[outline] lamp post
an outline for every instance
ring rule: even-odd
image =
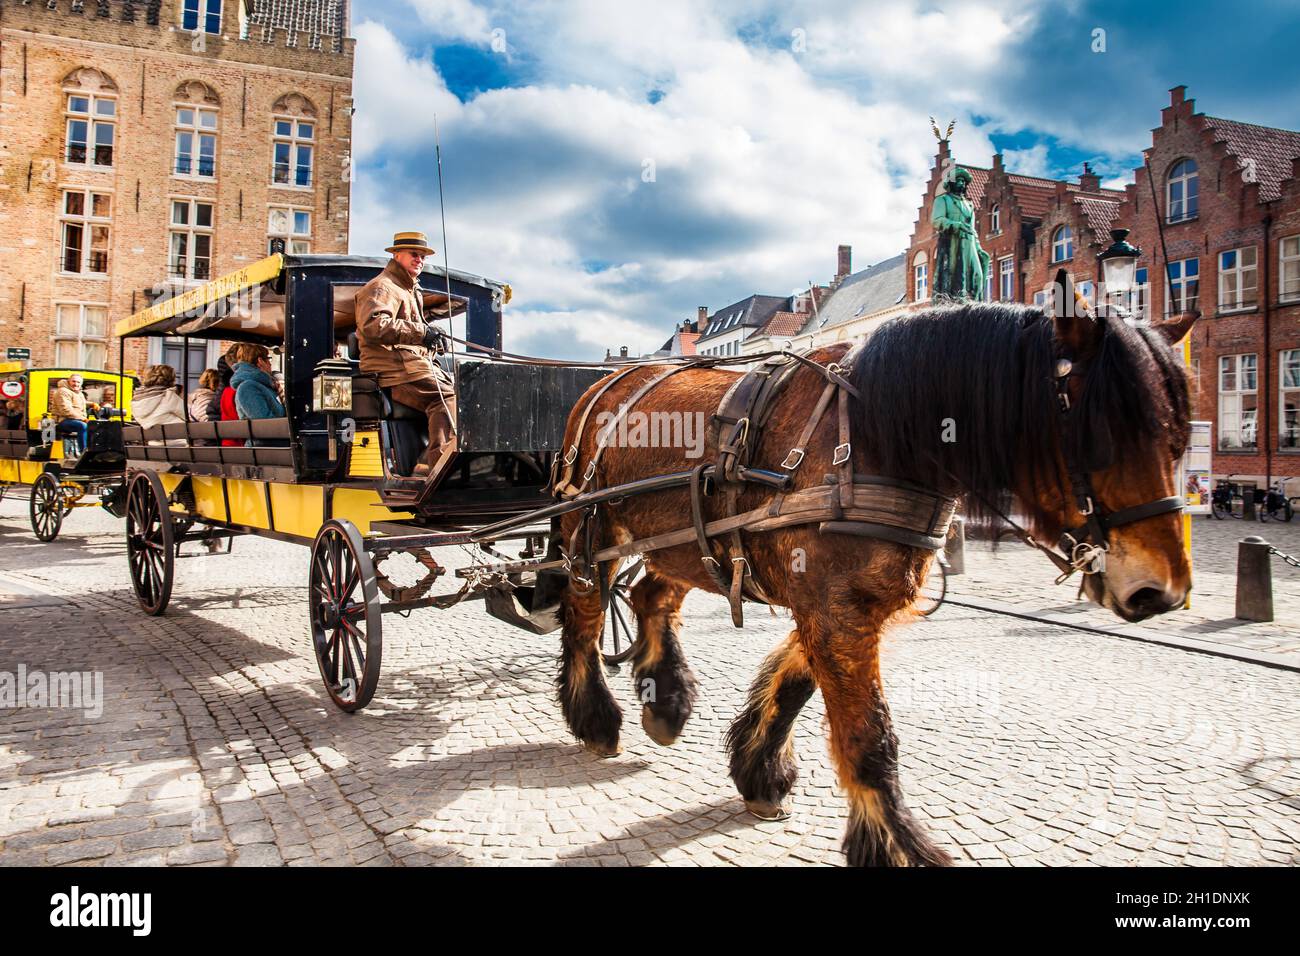
[[[1131,303],[1132,294],[1136,288],[1136,269],[1141,250],[1127,241],[1130,230],[1122,228],[1111,229],[1112,245],[1098,255],[1098,279],[1105,292],[1104,299],[1109,309],[1112,303],[1112,297],[1119,297],[1122,301]]]

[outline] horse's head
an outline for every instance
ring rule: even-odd
[[[1061,535],[1060,548],[1085,571],[1084,591],[1093,601],[1131,622],[1182,607],[1191,586],[1190,564],[1185,551],[1182,515],[1172,498],[1182,499],[1177,470],[1187,441],[1190,412],[1187,381],[1180,357],[1170,347],[1186,334],[1197,317],[1189,313],[1148,329],[1133,327],[1116,315],[1095,314],[1064,273],[1059,273],[1054,308],[1054,365],[1058,402],[1069,409],[1059,414],[1057,466],[1063,495],[1037,495],[1044,529]]]

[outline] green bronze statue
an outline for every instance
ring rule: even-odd
[[[933,205],[932,222],[937,238],[933,283],[933,296],[955,299],[981,300],[985,298],[986,280],[990,266],[989,256],[980,246],[975,228],[974,206],[966,195],[972,176],[968,170],[958,167],[946,181],[944,193],[937,197]]]

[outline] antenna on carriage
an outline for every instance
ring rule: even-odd
[[[445,202],[443,188],[443,179],[438,122],[436,112],[434,118],[435,146],[439,194],[446,293],[448,332],[454,339],[454,326],[452,318],[452,300],[450,282],[450,270],[445,213]],[[454,347],[448,350],[452,357],[453,367],[452,377],[454,382],[458,368],[458,359]],[[458,428],[453,416],[447,416],[453,419],[451,423],[453,434],[458,436]],[[468,338],[468,307],[466,313],[466,338]]]

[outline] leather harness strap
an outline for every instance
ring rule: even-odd
[[[559,494],[570,487],[579,450],[589,416],[603,395],[618,381],[625,375],[634,370],[637,366],[628,366],[605,379],[584,408],[575,433],[574,441],[563,457],[564,472],[558,482],[553,477],[551,486],[554,493]],[[556,461],[562,460],[557,456]]]

